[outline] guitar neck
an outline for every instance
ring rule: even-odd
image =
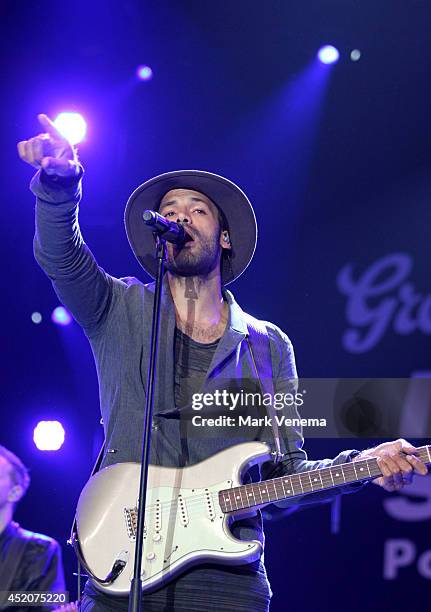
[[[373,479],[382,475],[381,471],[378,466],[377,459],[373,457],[330,467],[288,475],[256,483],[253,483],[219,491],[219,501],[221,509],[225,513],[262,506],[270,503],[329,489],[343,485],[357,483]],[[430,445],[419,447],[415,455],[425,463],[430,465],[431,461]]]

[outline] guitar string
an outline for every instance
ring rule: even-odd
[[[205,503],[207,495],[214,495],[217,500],[217,505],[219,505],[219,494],[222,490],[231,495],[227,502],[230,506],[237,505],[235,501],[231,496],[233,491],[238,490],[240,495],[235,497],[241,501],[236,509],[246,508],[271,503],[275,501],[297,497],[315,492],[327,490],[348,484],[379,477],[379,473],[370,477],[361,478],[345,481],[345,480],[335,483],[332,478],[319,476],[321,482],[314,488],[309,482],[295,483],[289,482],[287,486],[294,491],[298,484],[302,485],[301,490],[285,496],[284,485],[281,481],[284,477],[279,481],[269,480],[256,483],[248,483],[253,486],[248,492],[253,494],[253,502],[250,506],[244,503],[243,494],[248,493],[242,488],[248,485],[239,485],[231,488],[221,489],[219,491],[206,494],[201,493],[192,497],[187,497],[183,496],[184,506],[191,507],[195,504],[201,505]],[[164,510],[167,506],[180,505],[177,500],[169,500],[160,503],[158,507]],[[157,510],[157,504],[152,504],[147,507],[147,512],[156,512]],[[275,497],[272,499],[263,499],[262,494],[272,498],[275,492],[283,493],[280,497]],[[268,486],[275,488],[273,493],[268,493]],[[311,475],[313,471],[300,473],[303,479],[306,473]],[[287,475],[287,477],[300,475],[299,474]],[[250,493],[246,498],[250,499]],[[233,507],[231,511],[236,510]],[[258,502],[259,497],[262,499]]]
[[[297,497],[304,495],[339,487],[345,484],[349,484],[370,479],[370,476],[347,481],[334,482],[332,477],[325,475],[319,475],[319,483],[315,489],[310,482],[301,482],[301,491],[292,494],[284,495],[285,484],[281,481],[300,476],[301,480],[306,479],[308,475],[313,475],[314,470],[305,472],[287,475],[277,479],[273,479],[252,483],[235,485],[235,487],[220,489],[216,492],[201,493],[188,497],[183,495],[184,505],[188,508],[196,504],[200,506],[205,503],[207,496],[214,496],[219,506],[219,492],[224,491],[228,494],[232,494],[232,491],[241,489],[245,495],[247,491],[244,491],[243,487],[251,486],[253,488],[248,492],[252,493],[255,501],[251,506],[242,506],[245,508],[271,503],[275,501]],[[158,503],[153,503],[146,508],[146,513],[157,512],[158,508],[164,509],[168,506],[172,506],[176,505],[180,507],[181,503],[176,499]],[[274,487],[274,491],[283,491],[282,497],[276,498],[269,500],[262,500],[262,494],[266,495],[269,487]],[[295,483],[289,482],[287,486],[294,491],[300,482]],[[243,496],[240,491],[239,497],[241,505],[243,504]],[[326,470],[332,468],[322,468],[320,471]],[[341,464],[339,466],[335,466],[341,471]],[[351,467],[351,464],[342,464],[347,466]],[[261,501],[256,501],[260,495]],[[231,505],[234,500],[227,502]],[[269,495],[273,496],[272,491]],[[378,477],[378,474],[372,477]],[[250,498],[249,494],[246,499]]]
[[[242,497],[248,492],[242,488],[250,485],[253,487],[247,491],[252,493],[254,498],[258,499],[262,494],[267,495],[268,487],[272,487],[276,490],[285,488],[281,482],[270,480],[242,485],[240,484],[230,488],[224,488],[220,489],[216,492],[201,493],[187,497],[183,495],[184,505],[190,506],[196,503],[201,504],[205,502],[207,495],[216,496],[218,502],[219,494],[223,491],[228,495],[237,490],[241,489],[242,493],[239,491],[239,497],[242,502]],[[320,477],[318,481],[322,480],[323,488],[319,481],[318,488],[309,488],[311,483],[303,483],[303,490],[287,495],[283,495],[283,498],[288,498],[295,497],[310,493],[338,487],[338,486],[351,483],[353,481],[334,483],[331,478],[325,478]],[[158,506],[162,508],[176,503],[179,507],[181,503],[177,499],[161,502]],[[147,507],[146,511],[157,511],[157,503],[153,503]],[[289,487],[294,490],[299,484],[293,485],[289,483]],[[259,505],[262,503],[272,503],[270,502],[257,502],[252,505]],[[300,474],[303,478],[309,472],[305,472]],[[286,477],[279,477],[283,480],[293,475],[286,475]],[[269,495],[273,496],[272,491]],[[297,476],[297,473],[292,476]]]
[[[211,521],[211,517],[208,513],[214,514],[214,519],[222,513],[222,518],[227,517],[236,510],[240,511],[255,508],[253,507],[264,506],[279,500],[276,499],[254,503],[250,506],[246,506],[241,496],[240,508],[234,508],[229,511],[223,512],[219,502],[219,492],[214,492],[210,494],[213,506],[208,509],[205,498],[208,496],[198,495],[184,504],[185,509],[184,518],[186,524],[197,516],[203,519]],[[174,514],[181,516],[182,512],[178,502],[174,500],[171,502],[164,502],[163,514],[161,518],[162,524],[172,519],[166,518],[167,505],[171,507]],[[154,525],[150,523],[155,522],[154,515],[156,510],[155,506],[148,508],[145,515],[149,517],[150,525],[146,522],[146,529],[154,529]],[[294,499],[297,497],[303,497],[303,492],[279,498],[282,501],[288,499]],[[331,484],[325,490],[338,487]],[[311,489],[308,493],[312,493]],[[321,491],[324,489],[318,489]],[[316,489],[314,492],[318,492]]]
[[[209,513],[209,509],[206,505],[206,501],[201,499],[207,496],[198,495],[188,502],[184,504],[185,509],[184,518],[187,523],[197,515],[203,519],[210,520]],[[219,502],[219,495],[217,491],[210,494],[213,505],[211,510],[215,515],[215,519],[221,511],[223,519],[226,515],[228,517],[235,509],[225,512],[221,508]],[[166,518],[166,506],[171,506],[174,514],[181,516],[182,512],[178,502],[175,500],[171,502],[165,502],[164,513],[161,518],[162,523],[170,522],[171,519]],[[154,506],[146,509],[146,516],[150,517],[150,525],[146,522],[146,528],[150,529],[155,527],[151,523],[156,521],[153,517],[156,510]],[[267,501],[253,503],[252,506],[245,506],[238,508],[239,511],[243,509],[245,510],[264,505],[269,505],[278,499]],[[303,496],[302,492],[282,498],[279,500],[292,499]],[[326,490],[340,486],[331,484]]]
[[[332,479],[328,479],[323,485],[319,484],[319,488],[313,488],[305,489],[304,486],[310,487],[310,484],[303,483],[304,490],[291,494],[285,495],[283,490],[282,496],[273,499],[263,500],[262,495],[268,496],[268,485],[273,486],[275,491],[276,486],[271,480],[258,483],[248,483],[253,485],[253,489],[248,491],[253,494],[253,502],[250,506],[245,504],[243,498],[248,492],[241,488],[247,485],[240,485],[230,488],[221,489],[215,492],[209,492],[205,494],[200,493],[189,497],[183,496],[182,497],[186,511],[196,505],[200,507],[206,504],[207,496],[213,497],[213,503],[221,508],[219,501],[219,494],[224,491],[231,496],[233,491],[239,489],[243,490],[235,498],[240,500],[240,506],[245,509],[265,504],[266,505],[279,500],[289,499],[302,496],[306,494],[327,490],[351,483],[369,479],[369,476],[365,478],[347,482],[343,481],[334,485]],[[156,513],[159,507],[163,512],[167,507],[176,506],[179,508],[178,512],[181,512],[181,503],[177,499],[161,502],[160,504],[154,503],[146,507],[146,514],[152,513]],[[226,502],[231,506],[235,503],[235,499],[231,498]],[[282,483],[277,483],[279,489],[283,489]],[[293,491],[295,487],[290,483],[289,486]],[[249,500],[250,494],[244,499]],[[274,493],[269,493],[272,498]]]
[[[299,497],[305,494],[322,491],[357,482],[370,479],[369,475],[364,478],[356,478],[347,482],[344,480],[335,484],[332,477],[326,474],[322,476],[322,472],[327,470],[338,469],[343,473],[342,466],[348,466],[350,471],[352,468],[352,463],[347,463],[336,466],[292,474],[286,475],[275,479],[271,479],[254,483],[240,484],[234,487],[221,489],[216,492],[201,493],[192,497],[188,497],[182,496],[184,502],[184,506],[191,507],[196,504],[201,505],[205,502],[207,495],[215,495],[219,506],[219,494],[222,490],[230,494],[234,490],[249,486],[253,488],[253,497],[256,498],[256,494],[261,496],[261,493],[267,493],[259,488],[264,486],[267,491],[267,486],[273,486],[275,491],[278,484],[284,492],[284,487],[282,480],[286,478],[299,477],[298,482],[296,486],[300,485],[302,490],[300,492],[273,499],[270,501],[264,501],[253,503],[251,507],[243,505],[243,500],[240,492],[240,499],[241,505],[244,509],[255,506],[272,503],[275,501]],[[154,503],[146,507],[146,513],[156,512],[158,508],[165,509],[167,507],[175,505],[180,506],[179,500],[169,500],[160,504]],[[305,478],[309,478],[319,472],[319,479],[322,482],[318,484],[318,488],[313,488],[313,484],[301,480]],[[293,490],[295,489],[295,484],[290,482],[288,486]],[[428,450],[426,446],[417,450],[425,452]],[[365,463],[373,460],[373,458],[362,461]],[[358,461],[355,466],[360,466],[361,461]],[[377,478],[379,474],[371,476]],[[229,503],[232,507],[233,500]],[[357,469],[353,468],[356,474]],[[135,508],[128,508],[129,511]]]

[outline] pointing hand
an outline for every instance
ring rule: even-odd
[[[62,136],[48,116],[41,113],[38,117],[39,122],[44,130],[44,132],[27,140],[18,143],[18,153],[21,159],[27,163],[37,168],[42,168],[47,174],[65,177],[77,176],[79,172],[79,167],[76,149]]]

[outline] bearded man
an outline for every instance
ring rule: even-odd
[[[243,312],[226,286],[241,275],[250,262],[255,250],[257,229],[253,208],[242,190],[231,181],[213,173],[190,170],[169,172],[146,181],[131,195],[126,209],[125,224],[132,250],[145,271],[155,277],[156,264],[152,231],[142,221],[142,213],[149,208],[183,225],[189,240],[180,248],[169,243],[163,288],[150,461],[154,465],[176,467],[193,465],[239,441],[220,431],[215,435],[201,436],[184,434],[182,415],[187,414],[194,394],[203,392],[219,381],[255,381],[260,377],[251,345],[252,329],[259,327],[269,344],[266,372],[276,392],[289,392],[288,381],[297,377],[292,343],[276,325],[258,321]],[[101,468],[122,462],[140,462],[141,456],[146,375],[149,357],[154,283],[145,285],[135,278],[116,279],[100,268],[83,240],[78,223],[78,210],[83,172],[74,149],[60,134],[45,114],[38,117],[45,132],[18,144],[19,157],[39,170],[30,185],[36,197],[36,232],[34,245],[36,259],[51,280],[59,299],[72,313],[89,339],[96,362],[105,435],[105,450]],[[220,610],[268,611],[271,594],[262,557],[251,563],[237,566],[206,563],[192,567],[155,591],[142,595],[143,610],[209,611]],[[253,431],[254,439],[264,440],[279,458],[277,462],[269,460],[247,478],[257,480],[342,464],[356,459],[360,453],[356,450],[346,450],[333,459],[307,461],[300,428],[283,428],[280,445],[267,431]],[[376,457],[382,474],[376,482],[390,490],[398,489],[408,481],[414,471],[425,475],[426,467],[415,455],[416,449],[403,439],[361,452],[362,457]],[[127,597],[112,597],[90,580],[85,586],[82,610],[127,610]],[[264,542],[261,514],[259,510],[254,515],[237,521],[232,527],[233,536],[244,539]],[[318,501],[326,500],[335,494],[355,490],[356,485],[347,485],[319,494]],[[290,414],[298,416],[293,407]]]

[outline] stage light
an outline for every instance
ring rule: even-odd
[[[40,421],[34,430],[33,437],[34,442],[37,448],[42,451],[55,451],[60,449],[64,442],[65,438],[65,430],[59,421]]]
[[[66,112],[62,112],[55,118],[54,123],[56,127],[63,136],[72,144],[76,144],[80,142],[84,139],[86,133],[87,127],[86,123],[83,117],[78,113]]]
[[[361,51],[358,49],[353,49],[350,54],[351,61],[358,61],[361,57]]]
[[[72,321],[72,318],[69,312],[62,306],[57,306],[52,313],[51,318],[54,323],[58,325],[65,326],[69,325]]]
[[[152,79],[153,74],[152,70],[149,66],[145,65],[139,65],[136,71],[137,76],[140,80],[147,81]]]
[[[324,64],[335,64],[338,60],[340,55],[338,50],[334,46],[330,45],[327,45],[320,48],[318,52],[318,59]]]
[[[42,319],[42,317],[41,313],[37,312],[33,312],[31,316],[31,319],[34,324],[38,324],[41,323]]]

